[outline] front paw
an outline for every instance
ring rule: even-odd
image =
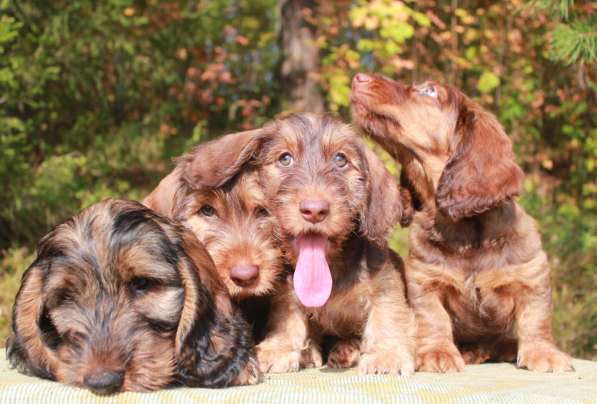
[[[298,372],[300,365],[301,351],[290,350],[268,346],[258,345],[256,348],[256,354],[261,372],[268,373],[277,373]]]
[[[556,348],[553,344],[539,344],[529,344],[521,345],[518,353],[517,364],[518,368],[525,368],[532,371],[543,372],[565,372],[574,370],[571,364],[570,357]]]
[[[475,364],[481,364],[491,359],[491,353],[487,350],[479,346],[471,347],[464,349],[460,351],[462,357],[466,365]]]
[[[355,338],[345,340],[341,340],[335,343],[328,355],[327,366],[330,368],[350,368],[354,366],[358,363],[360,352],[360,340]]]
[[[359,371],[364,374],[400,374],[405,376],[412,375],[415,370],[415,364],[414,359],[410,354],[406,353],[402,355],[396,352],[375,352],[371,353],[362,353],[359,360]]]
[[[417,370],[424,372],[434,372],[438,373],[455,372],[463,371],[465,364],[461,355],[455,347],[451,348],[435,349],[417,352]]]
[[[241,370],[239,374],[232,384],[235,385],[251,385],[259,383],[262,379],[262,374],[259,368],[258,362],[255,357],[250,357],[245,367]]]

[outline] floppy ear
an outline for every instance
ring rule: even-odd
[[[181,196],[178,191],[182,189],[183,185],[180,172],[181,170],[177,167],[168,175],[162,179],[158,185],[142,202],[145,206],[160,214],[170,218],[174,218]]]
[[[439,181],[436,196],[437,205],[441,212],[455,221],[482,213],[520,194],[523,178],[523,172],[515,162],[511,142],[494,116],[483,110],[461,94],[461,107],[456,132],[458,142],[455,153],[451,157],[443,171]]]
[[[409,192],[405,189],[401,190],[396,180],[388,171],[378,156],[371,150],[363,145],[369,189],[368,192],[368,200],[361,214],[361,231],[363,235],[372,241],[382,244],[386,242],[390,231],[399,222],[406,226],[410,221],[414,212],[410,203],[411,200]],[[405,203],[408,203],[407,208],[405,208]]]
[[[180,382],[187,386],[218,387],[256,382],[260,377],[256,365],[250,356],[252,344],[250,331],[240,312],[232,303],[223,284],[217,274],[213,262],[204,248],[188,230],[183,237],[183,248],[188,259],[179,261],[179,269],[184,291],[184,302],[175,342],[175,354]]]
[[[181,158],[179,162],[187,161],[183,174],[185,180],[194,188],[206,187],[211,188],[220,187],[238,173],[244,165],[254,158],[263,140],[265,131],[261,129],[253,130],[230,134],[197,146],[192,152]]]
[[[57,332],[44,311],[43,292],[44,267],[38,258],[24,273],[21,287],[16,297],[13,309],[12,324],[12,332],[7,342],[7,356],[11,366],[16,368],[25,373],[48,379],[53,379],[55,370],[58,362],[54,351],[48,345]]]

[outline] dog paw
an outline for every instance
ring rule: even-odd
[[[246,366],[242,369],[232,385],[250,385],[257,384],[262,381],[262,372],[260,371],[257,359],[251,356]]]
[[[521,345],[518,353],[517,364],[518,368],[524,368],[532,371],[543,372],[566,372],[574,370],[571,364],[570,357],[556,348],[556,347],[550,344],[534,344],[532,345]]]
[[[313,344],[309,344],[309,346],[301,351],[300,366],[302,368],[316,368],[321,367],[323,362],[321,353],[318,347]]]
[[[361,354],[359,360],[359,371],[364,374],[400,374],[405,376],[412,375],[415,370],[415,366],[414,359],[407,354],[401,356],[396,354],[395,352],[376,352]]]
[[[491,359],[492,357],[491,353],[487,350],[481,347],[471,347],[460,351],[465,364],[469,365],[470,364],[480,364],[485,362]]]
[[[434,372],[438,373],[457,372],[464,370],[465,363],[463,358],[455,347],[449,350],[443,349],[435,349],[417,353],[417,370],[424,372]]]
[[[354,366],[359,362],[360,348],[360,340],[355,338],[337,341],[329,352],[327,363],[327,367],[332,368],[350,368]]]
[[[264,373],[279,373],[296,372],[300,369],[301,351],[273,349],[261,346],[256,346],[256,354],[259,365],[259,369]]]

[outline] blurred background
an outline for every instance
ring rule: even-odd
[[[555,308],[555,332],[562,348],[578,357],[597,359],[597,125],[597,5],[591,1],[556,0],[524,1],[445,0],[394,1],[222,0],[201,1],[61,0],[0,0],[0,347],[8,333],[10,310],[24,270],[33,260],[36,242],[52,227],[92,203],[111,196],[138,199],[144,197],[172,167],[171,159],[197,143],[224,133],[259,126],[283,111],[332,111],[349,120],[348,99],[351,78],[357,71],[374,71],[408,82],[431,78],[456,85],[497,115],[513,140],[518,160],[527,174],[524,194],[519,200],[538,221],[553,268]],[[396,230],[391,245],[404,255],[407,250],[407,230]],[[398,168],[384,156],[394,174]]]

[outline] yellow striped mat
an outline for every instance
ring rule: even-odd
[[[96,396],[86,390],[25,376],[9,368],[4,352],[0,350],[0,404],[27,403],[173,403],[302,403],[308,404],[325,403],[341,404],[360,403],[467,403],[490,402],[525,403],[597,403],[597,362],[574,360],[576,372],[564,374],[542,374],[516,369],[512,364],[489,364],[468,366],[463,373],[442,375],[427,373],[418,373],[410,377],[361,375],[354,370],[337,371],[324,368],[307,370],[292,374],[268,375],[263,383],[255,386],[238,387],[223,389],[179,388],[150,393],[126,393],[105,397]]]

